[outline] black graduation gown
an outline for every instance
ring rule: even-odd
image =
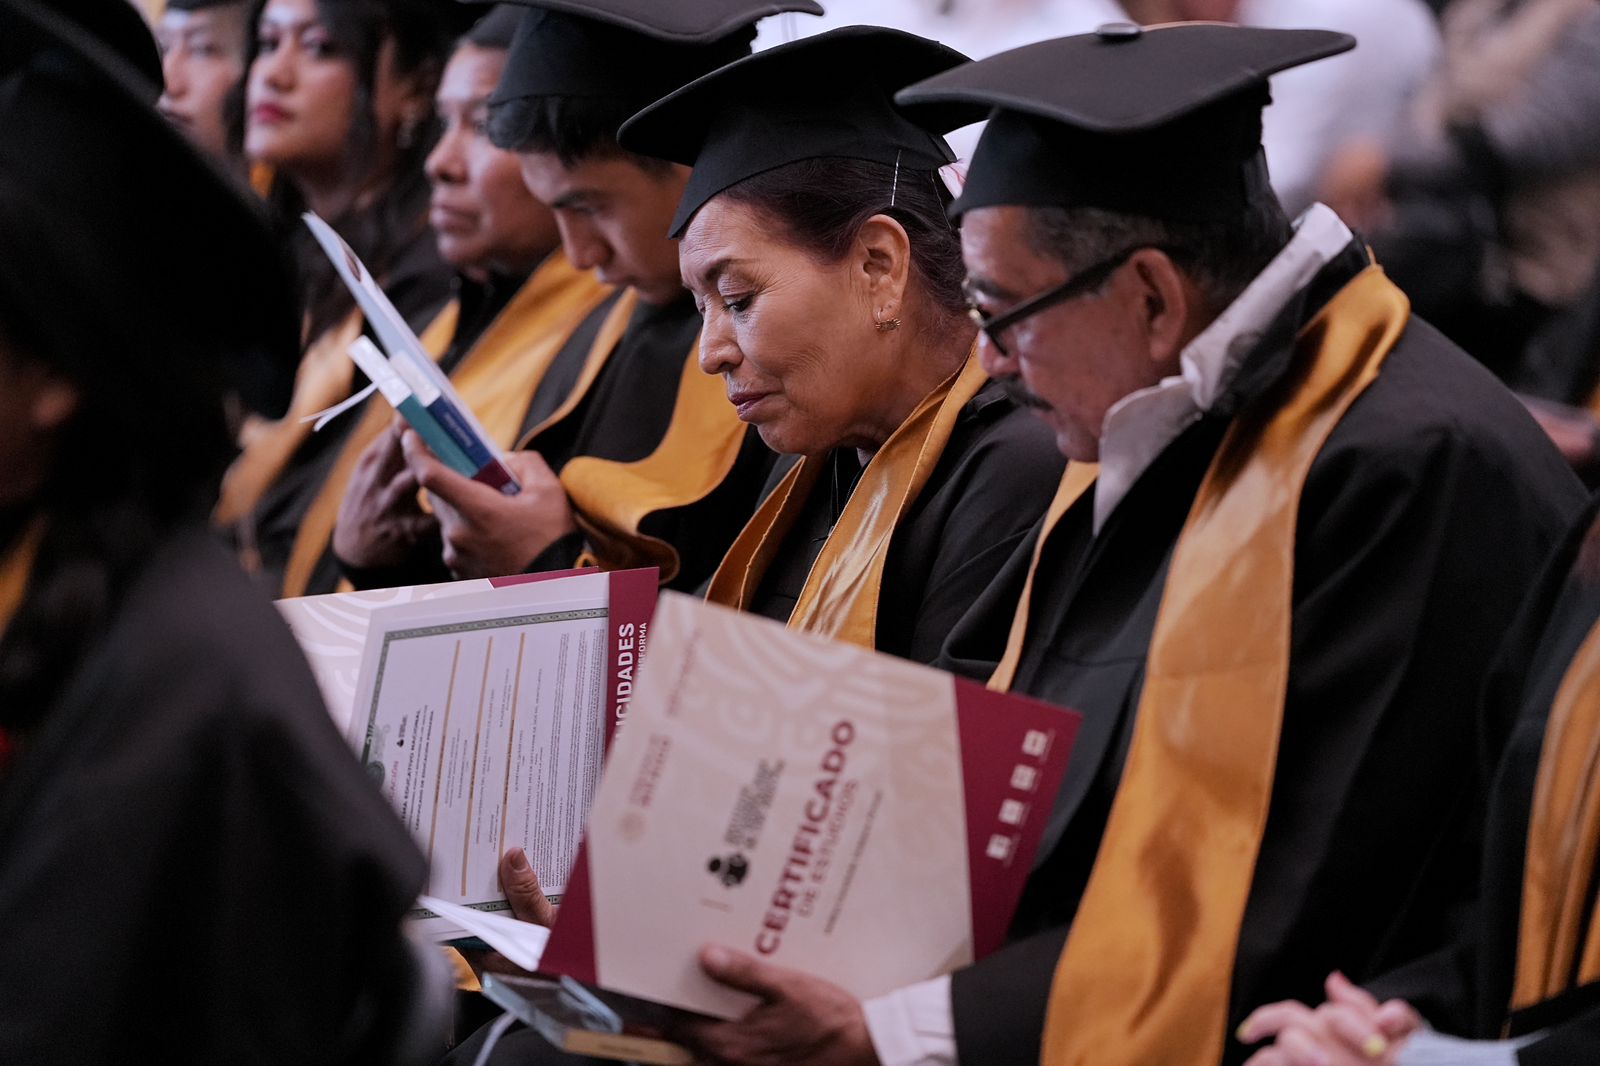
[[[923,491],[893,533],[881,588],[876,649],[921,663],[933,662],[957,621],[990,584],[998,570],[1032,531],[1058,486],[1064,462],[1044,424],[1009,398],[998,384],[990,383],[962,408],[952,436]],[[753,599],[751,611],[785,622],[790,616],[812,568],[861,471],[854,450],[831,456],[839,476],[820,479]],[[1005,632],[992,642],[991,656],[962,663],[968,674],[985,681],[1004,650]]]
[[[1483,764],[1486,768],[1486,802],[1465,807],[1462,818],[1482,827],[1480,870],[1460,880],[1461,897],[1446,928],[1447,942],[1438,950],[1367,983],[1381,997],[1407,999],[1439,1030],[1474,1039],[1496,1039],[1503,1034],[1513,990],[1528,828],[1547,718],[1572,658],[1600,616],[1600,580],[1574,573],[1574,560],[1600,506],[1597,496],[1549,564],[1498,654],[1498,664],[1485,689]],[[1538,1066],[1600,1060],[1600,983],[1591,983],[1509,1019],[1513,1035],[1546,1029],[1549,1036],[1519,1051],[1518,1061]]]
[[[1424,857],[1449,837],[1450,811],[1470,783],[1476,698],[1492,653],[1543,558],[1583,503],[1580,484],[1516,400],[1476,363],[1421,320],[1412,320],[1375,383],[1354,403],[1311,467],[1300,505],[1287,703],[1270,810],[1231,979],[1230,1029],[1259,1004],[1287,998],[1318,1001],[1324,976],[1336,968],[1359,980],[1390,959],[1407,957],[1423,934],[1395,927],[1394,916],[1430,882]],[[1300,326],[1366,264],[1354,243],[1289,304],[1265,332],[1215,414],[1199,421],[1164,451],[1092,537],[1092,491],[1066,514],[1044,549],[1033,593],[1034,612],[1013,690],[1078,710],[1084,717],[1068,771],[1015,920],[1012,945],[952,978],[958,1046],[986,1063],[1037,1062],[1052,976],[1095,856],[1120,776],[1171,552],[1231,413],[1282,379]],[[991,596],[963,621],[948,650],[952,666],[1001,627],[1027,573],[1029,544],[1015,554]],[[1248,1053],[1230,1038],[1225,1061],[1239,1061]]]
[[[310,671],[283,623],[210,531],[194,529],[173,534],[159,546],[76,668],[0,785],[0,1063],[34,1066],[128,1063],[349,1064],[379,1061],[373,1044],[342,1036],[394,1021],[398,982],[413,970],[399,922],[423,884],[426,863],[332,724]]]

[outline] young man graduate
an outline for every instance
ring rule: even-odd
[[[765,1000],[741,1022],[705,1026],[697,1040],[709,1059],[727,1062],[1215,1063],[1244,1057],[1231,1029],[1258,1003],[1316,991],[1328,970],[1365,975],[1422,931],[1391,928],[1404,904],[1441,891],[1426,863],[1471,777],[1472,705],[1493,648],[1543,557],[1583,502],[1580,488],[1517,402],[1469,358],[1420,321],[1333,212],[1315,207],[1291,227],[1270,188],[1259,142],[1269,75],[1350,48],[1345,35],[1195,24],[1150,30],[1120,24],[1092,34],[1041,43],[941,74],[897,96],[938,129],[990,115],[957,212],[987,366],[1039,411],[1072,461],[1045,524],[952,638],[952,658],[983,648],[1015,620],[995,684],[1077,709],[1084,720],[1007,948],[952,975],[857,1007],[833,987],[716,947],[706,951],[708,972]]]
[[[676,243],[667,236],[689,168],[626,153],[616,142],[617,129],[632,113],[703,74],[748,53],[756,19],[780,11],[819,11],[809,0],[720,0],[692,5],[666,5],[626,0],[517,0],[526,8],[513,40],[507,66],[490,104],[489,133],[496,146],[519,153],[528,188],[555,213],[567,257],[577,269],[592,269],[621,292],[580,327],[549,364],[529,411],[520,445],[543,462],[518,466],[523,492],[510,498],[453,474],[407,434],[405,444],[411,474],[438,502],[444,565],[457,576],[491,576],[595,562],[608,567],[659,565],[665,582],[689,589],[705,580],[752,511],[773,457],[738,420],[719,383],[697,369],[699,315],[680,278]],[[335,547],[347,564],[361,569],[393,566],[394,551],[340,530]]]

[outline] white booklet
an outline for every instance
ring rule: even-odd
[[[611,751],[578,859],[539,968],[631,996],[719,1017],[741,1016],[755,1001],[705,978],[696,960],[703,945],[719,942],[784,966],[817,973],[864,999],[952,970],[1001,946],[1066,767],[1080,716],[1067,710],[986,689],[927,667],[789,630],[774,622],[668,593],[660,601],[627,729]]]
[[[509,910],[498,876],[500,858],[509,847],[523,846],[552,898],[563,892],[599,776],[604,752],[631,703],[635,667],[648,635],[656,591],[655,569],[485,581],[281,601],[279,606],[306,650],[351,743],[430,861],[427,897],[489,913]],[[467,935],[462,925],[420,905],[412,915],[424,934],[443,941]]]
[[[434,361],[362,262],[329,224],[310,211],[301,216],[361,309],[388,358],[388,369],[402,381],[397,390],[389,374],[374,370],[362,353],[371,351],[353,345],[351,355],[375,385],[420,434],[442,461],[462,473],[511,496],[521,489],[503,462],[504,455]]]

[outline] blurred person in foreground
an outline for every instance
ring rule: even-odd
[[[281,412],[298,346],[291,282],[257,212],[155,111],[155,91],[58,11],[30,0],[3,0],[0,24],[0,247],[29,249],[27,259],[0,258],[0,928],[0,1062],[84,1066],[127,1062],[406,1063],[435,1044],[425,953],[414,952],[400,927],[426,872],[422,857],[335,729],[293,638],[206,523],[242,412]],[[109,17],[125,0],[78,5],[76,14]],[[105,181],[104,159],[117,159],[117,181]]]

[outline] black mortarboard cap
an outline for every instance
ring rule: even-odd
[[[190,145],[149,103],[141,78],[119,54],[39,0],[0,0],[0,201],[0,301],[17,320],[8,322],[67,374],[148,407],[159,417],[184,417],[166,396],[177,381],[215,382],[217,388],[236,388],[250,409],[275,417],[286,407],[299,355],[299,318],[290,271],[255,202]]]
[[[678,237],[694,215],[712,197],[743,180],[787,164],[813,158],[846,158],[932,170],[955,158],[943,139],[906,119],[894,106],[893,93],[903,86],[968,61],[966,56],[934,41],[890,28],[851,26],[787,43],[736,61],[681,88],[632,117],[619,132],[619,144],[630,151],[694,167],[672,225],[671,236]],[[857,77],[838,78],[838,71],[857,71]]]
[[[946,130],[990,118],[970,165],[966,186],[951,213],[997,205],[1093,207],[1177,221],[1200,222],[1227,219],[1271,193],[1261,143],[1261,111],[1270,101],[1268,78],[1274,73],[1351,49],[1355,39],[1332,31],[1263,29],[1211,23],[1178,24],[1148,28],[1117,22],[1092,33],[1035,43],[933,77],[901,91],[896,98],[917,121]]]
[[[527,8],[511,47],[505,72],[491,102],[546,96],[612,99],[640,107],[714,69],[749,54],[756,20],[782,12],[823,13],[814,0],[513,0]]]

